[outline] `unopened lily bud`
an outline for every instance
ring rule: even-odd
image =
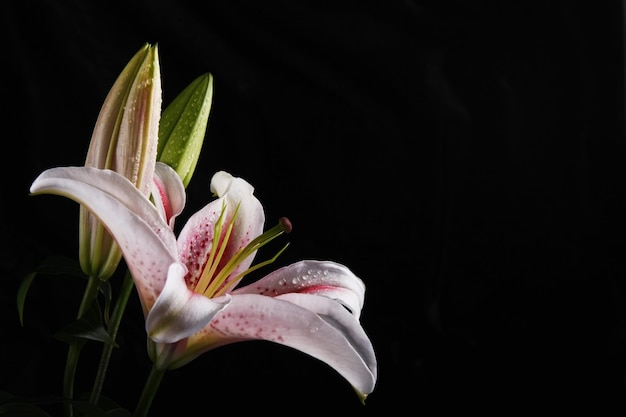
[[[157,155],[158,160],[170,166],[177,172],[185,187],[189,184],[199,158],[206,131],[212,101],[213,89],[213,76],[208,73],[197,78],[182,91],[166,108],[162,113],[159,131],[159,139]]]
[[[149,196],[155,169],[162,93],[160,71],[157,46],[145,44],[133,57],[118,77],[107,96],[97,119],[84,166],[113,170],[130,180],[142,194]],[[98,220],[81,205],[79,230],[80,240],[79,250],[81,267],[86,274],[106,280],[114,273],[121,259],[121,253],[118,246]]]

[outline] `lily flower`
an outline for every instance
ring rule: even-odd
[[[115,81],[104,102],[96,122],[85,161],[85,166],[90,167],[111,169],[128,178],[143,195],[148,196],[151,190],[156,161],[159,124],[161,112],[161,81],[157,47],[145,43],[128,63]],[[81,267],[87,275],[106,281],[114,273],[121,259],[122,255],[114,240],[91,212],[81,206],[80,211],[79,236],[79,256]]]
[[[184,186],[174,170],[159,162],[153,194],[160,196],[155,205],[124,177],[112,171],[83,167],[61,167],[46,170],[32,183],[31,194],[55,194],[68,197],[88,208],[107,228],[119,245],[136,285],[146,321],[150,355],[157,369],[173,369],[184,365],[211,349],[237,342],[252,340],[266,340],[294,348],[328,364],[349,382],[362,400],[373,391],[377,377],[377,362],[371,342],[360,323],[365,291],[364,283],[344,265],[329,261],[305,260],[283,267],[248,285],[236,287],[245,275],[271,262],[276,258],[251,266],[258,249],[292,227],[287,219],[281,219],[275,227],[263,232],[265,218],[263,208],[250,184],[223,171],[217,172],[211,180],[210,189],[218,197],[191,216],[177,238],[173,231],[173,221],[183,210],[185,199]]]

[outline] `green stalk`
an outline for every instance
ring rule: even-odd
[[[69,347],[66,361],[66,365],[64,375],[64,382],[63,389],[64,403],[65,417],[73,417],[73,408],[72,404],[73,396],[75,375],[79,356],[83,345],[82,343],[72,342]]]
[[[66,417],[73,417],[74,412],[72,404],[74,396],[74,384],[77,365],[81,350],[84,345],[84,341],[80,340],[76,340],[71,342],[69,346],[64,375],[63,394],[65,400],[64,405],[65,413]],[[99,278],[90,275],[80,306],[77,317],[79,320],[84,315],[97,295],[99,288]]]
[[[132,417],[146,417],[163,377],[167,369],[159,370],[154,364],[144,386],[142,393],[134,413]]]
[[[113,342],[116,338],[119,328],[126,306],[134,285],[132,274],[127,270],[118,299],[113,311],[108,327],[108,332]],[[90,399],[93,404],[97,404],[99,400],[114,344],[110,343],[105,343],[103,348],[99,365]]]

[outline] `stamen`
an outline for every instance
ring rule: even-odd
[[[208,273],[210,277],[215,273],[221,259],[223,255],[230,237],[239,208],[238,204],[237,207],[230,222],[229,221],[228,228],[223,238],[221,241],[221,245],[219,245],[219,251],[212,264],[210,269]],[[214,252],[212,249],[212,253]],[[218,237],[219,240],[219,234]]]
[[[233,215],[228,225],[224,238],[221,238],[225,212],[225,204],[223,203],[221,212],[215,226],[210,254],[201,276],[196,286],[195,291],[197,293],[205,293],[211,282],[211,278],[215,272],[223,255],[232,231],[235,219],[238,213],[239,207],[238,204]],[[220,240],[222,244],[220,246]]]
[[[247,245],[236,252],[223,268],[219,271],[217,276],[211,281],[207,289],[203,292],[207,297],[211,297],[221,295],[228,290],[231,285],[224,285],[229,276],[237,266],[256,251],[283,233],[289,233],[292,229],[291,223],[287,218],[283,217],[279,219],[278,224],[253,240]],[[286,249],[288,243],[271,259],[263,262],[247,269],[231,279],[229,283],[233,285],[246,275],[251,272],[261,267],[271,263]]]
[[[227,292],[230,288],[240,281],[244,276],[262,267],[268,265],[272,263],[286,250],[290,243],[286,243],[280,251],[275,254],[272,258],[259,263],[253,266],[242,272],[230,280],[229,284],[224,286],[214,294],[214,297],[218,297],[222,295]]]

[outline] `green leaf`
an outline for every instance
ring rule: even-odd
[[[115,340],[111,338],[105,326],[100,308],[97,303],[93,303],[83,317],[66,326],[55,334],[56,339],[69,343],[73,343],[78,341],[93,340],[117,346]]]
[[[13,403],[7,403],[0,405],[0,416],[15,417],[51,417],[51,415],[40,408],[33,404],[21,402],[17,402]]]
[[[64,256],[53,255],[45,258],[39,266],[33,271],[40,274],[55,275],[62,274],[77,277],[86,277],[82,270],[78,261]]]
[[[84,401],[75,401],[73,403],[76,409],[77,410],[81,411],[81,415],[85,417],[132,417],[132,413],[128,410],[120,407],[108,410],[103,409],[103,408],[91,403]]]
[[[102,282],[101,280],[99,287],[99,291],[103,294],[105,301],[104,311],[104,315],[103,315],[105,323],[108,323],[110,316],[109,312],[112,304],[112,300],[113,296],[112,294],[112,290],[109,280]]]
[[[15,417],[50,417],[50,414],[34,404],[19,398],[5,391],[0,391],[0,416]]]
[[[17,294],[17,305],[19,318],[21,326],[24,326],[23,319],[23,314],[25,301],[28,290],[32,282],[36,275],[36,272],[31,272],[24,277],[18,289]]]
[[[41,264],[37,266],[34,270],[26,275],[22,280],[17,292],[17,306],[20,323],[23,327],[23,319],[24,307],[27,293],[36,275],[39,274],[56,275],[63,274],[71,276],[86,278],[85,277],[78,262],[70,258],[59,256],[49,256],[43,260]]]
[[[81,411],[81,417],[132,417],[132,413],[118,404],[118,403],[105,396],[101,396],[97,404],[91,403],[89,393],[85,393],[80,396],[78,400],[72,401],[72,403],[77,410]]]

